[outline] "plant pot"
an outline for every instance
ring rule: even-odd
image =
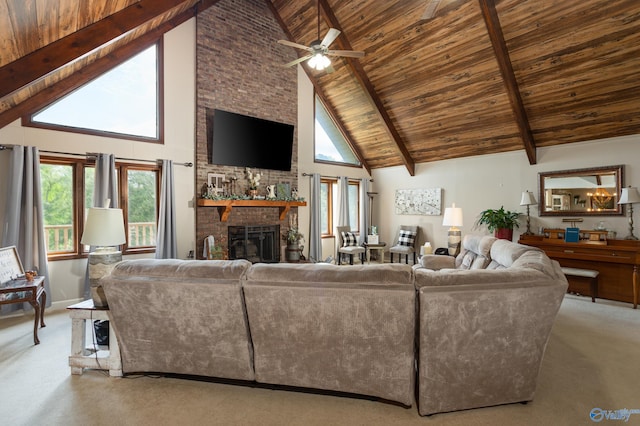
[[[300,261],[300,257],[301,251],[299,244],[295,243],[297,244],[287,244],[285,252],[285,260],[288,262],[298,262]]]
[[[494,234],[496,238],[501,239],[512,241],[513,237],[513,229],[507,228],[500,228],[495,230]]]

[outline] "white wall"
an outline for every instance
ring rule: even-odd
[[[191,19],[166,34],[164,38],[164,73],[165,141],[163,145],[24,127],[17,121],[0,129],[0,144],[36,146],[42,150],[57,151],[83,154],[87,152],[104,152],[114,154],[118,157],[141,159],[145,160],[170,159],[176,162],[195,162],[195,19]],[[179,255],[186,257],[188,251],[195,249],[195,222],[193,204],[195,177],[195,169],[176,165],[174,171],[176,191],[178,248]],[[86,258],[77,260],[49,262],[52,295],[49,295],[55,307],[63,307],[80,299],[83,293]],[[0,154],[0,192],[0,224],[3,219],[6,200],[6,184],[9,153],[3,150]],[[152,255],[134,257],[152,257]]]

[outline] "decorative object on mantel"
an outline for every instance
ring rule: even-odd
[[[433,188],[431,189],[414,189],[396,190],[395,195],[395,213],[403,215],[433,215],[437,216],[441,214],[441,198],[442,188]]]
[[[273,185],[267,185],[267,199],[275,199],[276,197],[276,185],[271,184]]]
[[[448,235],[448,251],[450,256],[456,256],[460,253],[461,237],[461,232],[458,227],[463,225],[463,216],[462,209],[454,205],[456,204],[452,202],[452,206],[445,209],[443,221],[443,226],[449,226]]]
[[[530,228],[530,206],[537,204],[537,202],[533,194],[527,190],[527,191],[523,192],[520,204],[522,206],[526,206],[527,210],[527,229],[524,235],[534,235]]]
[[[258,190],[260,183],[261,176],[260,173],[253,173],[250,168],[246,168],[245,173],[249,182],[249,185],[247,193],[250,197],[255,199],[258,194]]]
[[[627,204],[629,205],[629,234],[624,238],[627,240],[638,240],[638,238],[634,235],[633,230],[633,203],[637,203],[640,202],[640,195],[636,187],[629,186],[622,189],[621,197],[618,203],[622,205]]]
[[[476,226],[486,225],[486,226],[490,232],[494,232],[495,238],[506,239],[511,241],[513,237],[513,229],[519,227],[518,221],[520,213],[516,212],[506,211],[502,205],[501,208],[497,210],[493,209],[488,209],[481,212],[476,223]]]

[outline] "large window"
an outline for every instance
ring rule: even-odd
[[[315,96],[315,128],[314,149],[316,162],[335,163],[344,165],[361,166],[361,163],[355,155],[342,132],[338,128],[323,104],[317,96]]]
[[[113,137],[154,142],[162,142],[162,103],[161,54],[161,43],[157,43],[79,88],[28,118],[23,119],[23,125],[82,133],[104,135]]]
[[[334,227],[337,226],[339,204],[338,197],[338,181],[335,179],[322,178],[321,183],[321,233],[323,237],[333,236]],[[359,182],[354,180],[349,182],[349,224],[352,231],[359,232],[359,193],[360,187]]]
[[[82,245],[80,241],[88,208],[92,206],[95,170],[93,162],[82,159],[65,159],[42,157],[40,166],[42,185],[45,230],[49,260],[64,259],[82,256],[88,253],[90,247]],[[118,185],[119,207],[123,209],[127,241],[123,247],[123,253],[151,252],[155,250],[156,241],[159,177],[159,167],[125,163],[116,163]]]

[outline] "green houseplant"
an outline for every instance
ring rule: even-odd
[[[520,213],[516,212],[506,211],[502,205],[499,209],[488,209],[481,212],[476,223],[479,226],[485,225],[489,231],[494,233],[497,238],[512,240],[513,234],[513,229],[519,227],[519,219]]]
[[[300,244],[304,239],[304,235],[300,232],[299,232],[298,228],[292,227],[283,234],[283,238],[286,242],[287,246],[286,245],[285,257],[287,261],[291,262],[295,262],[299,261],[302,249]]]

